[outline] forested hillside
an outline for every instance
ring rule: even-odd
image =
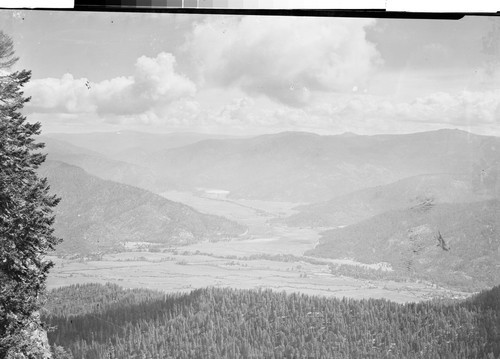
[[[347,358],[500,358],[500,286],[462,302],[441,302],[435,301],[401,305],[385,300],[332,299],[296,294],[277,293],[267,290],[204,289],[181,295],[168,295],[145,290],[126,290],[114,285],[91,284],[60,288],[49,293],[44,317],[48,324],[58,328],[49,334],[50,343],[65,347],[76,358],[96,359],[109,358]]]
[[[500,272],[500,240],[499,236],[500,226],[500,200],[490,200],[471,203],[453,204],[441,204],[425,203],[408,209],[387,212],[349,226],[324,232],[318,245],[307,253],[315,256],[333,258],[351,258],[364,263],[389,262],[397,273],[426,279],[449,286],[466,290],[487,288],[499,284]]]
[[[440,174],[429,174],[411,177],[386,185],[368,188],[322,202],[297,207],[298,213],[279,221],[291,226],[328,227],[346,226],[385,212],[394,210],[405,209],[423,204],[456,203],[474,202],[499,197],[500,190],[486,181],[469,174],[438,173]]]
[[[55,227],[57,235],[65,240],[56,250],[61,253],[80,254],[102,253],[107,251],[123,249],[123,242],[152,242],[166,244],[184,244],[202,240],[222,240],[241,234],[245,230],[243,226],[219,216],[203,214],[186,205],[168,200],[156,194],[134,187],[98,178],[90,175],[81,168],[56,161],[48,161],[38,172],[47,177],[52,191],[63,197],[55,210],[56,216]]]

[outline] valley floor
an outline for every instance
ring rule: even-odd
[[[127,288],[148,288],[171,292],[183,292],[210,286],[239,288],[244,289],[261,288],[335,297],[368,298],[384,298],[399,302],[419,301],[438,297],[462,298],[471,294],[438,287],[430,283],[365,280],[331,275],[329,263],[363,265],[349,260],[315,260],[302,255],[318,242],[321,229],[293,228],[270,224],[269,220],[292,213],[297,204],[256,201],[237,201],[225,199],[213,199],[180,192],[170,192],[163,195],[169,199],[185,203],[205,213],[221,215],[248,226],[249,230],[245,236],[225,242],[204,242],[176,248],[162,248],[157,252],[136,250],[129,252],[104,255],[100,261],[52,258],[55,263],[47,282],[49,289],[71,284],[95,282],[100,283],[112,282]]]

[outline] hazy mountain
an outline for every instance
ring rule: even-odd
[[[151,154],[160,151],[183,146],[207,139],[220,139],[227,138],[230,136],[193,133],[170,133],[164,134],[139,132],[126,130],[126,131],[83,133],[51,133],[44,136],[68,142],[83,148],[89,149],[105,155],[110,158],[136,164],[143,164],[147,162]]]
[[[368,188],[342,196],[336,197],[328,201],[297,207],[300,212],[282,220],[286,224],[292,226],[333,227],[349,225],[378,214],[393,210],[404,209],[424,204],[471,202],[490,199],[498,196],[494,188],[473,182],[470,175],[456,174],[427,174],[408,178],[386,185]]]
[[[439,282],[454,285],[462,285],[467,284],[470,288],[479,286],[484,287],[500,283],[500,200],[490,200],[470,203],[438,204],[424,204],[409,209],[387,212],[349,226],[324,232],[319,244],[309,254],[322,257],[337,258],[351,258],[366,263],[388,262],[399,272],[431,278]],[[444,247],[439,245],[439,234],[443,237]]]
[[[500,159],[500,138],[475,135],[457,130],[441,130],[439,131],[402,135],[358,136],[354,135],[324,136],[307,133],[289,132],[243,139],[208,140],[158,153],[151,161],[152,166],[186,188],[203,187],[216,188],[231,191],[230,196],[236,197],[307,202],[315,202],[342,195],[364,188],[387,184],[408,177],[432,173],[461,173],[472,176],[471,183],[482,181],[482,186],[496,186]]]
[[[134,186],[153,191],[155,191],[159,188],[163,189],[168,188],[173,189],[177,187],[166,178],[156,171],[147,167],[122,161],[115,160],[95,151],[75,145],[71,143],[53,138],[44,136],[40,136],[38,141],[46,143],[43,152],[48,154],[48,159],[53,160],[60,161],[80,167],[89,173],[104,179],[110,180]]]
[[[244,231],[243,227],[224,218],[200,213],[188,206],[165,199],[148,191],[106,180],[90,175],[80,168],[57,161],[48,161],[40,170],[40,174],[47,177],[52,191],[63,199],[56,208],[56,234],[65,240],[58,248],[59,251],[74,253],[99,252],[119,248],[124,241],[141,242],[156,242],[168,244],[180,244],[203,240],[221,240],[240,234]]]

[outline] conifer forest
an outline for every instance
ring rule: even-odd
[[[48,326],[57,328],[49,332],[49,338],[54,345],[64,347],[76,358],[277,358],[498,358],[500,354],[500,287],[485,291],[465,301],[445,301],[399,304],[386,300],[331,299],[300,294],[285,294],[268,290],[200,289],[187,294],[168,295],[146,290],[125,290],[115,285],[86,284],[66,287],[49,292],[47,300],[48,305],[44,318]]]

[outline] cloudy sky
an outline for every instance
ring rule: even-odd
[[[131,129],[152,132],[190,131],[232,134],[255,134],[294,130],[331,134],[353,132],[361,134],[404,133],[445,128],[458,128],[481,134],[500,135],[500,20],[484,17],[471,17],[458,21],[281,17],[257,17],[155,14],[38,12],[0,10],[1,30],[13,37],[20,60],[15,68],[32,69],[32,79],[25,91],[33,98],[25,110],[30,121],[41,121],[45,132],[80,132]]]

